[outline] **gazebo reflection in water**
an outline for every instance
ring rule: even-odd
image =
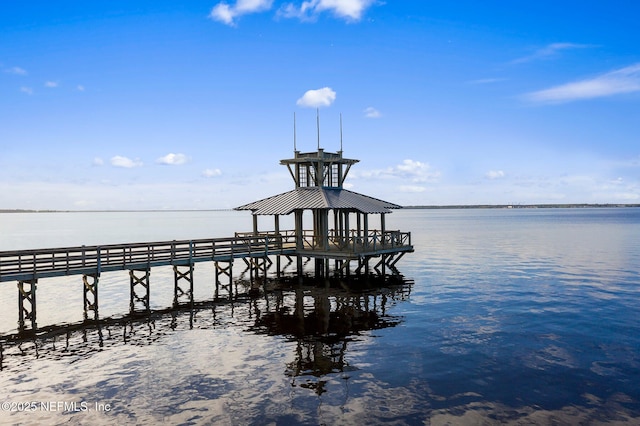
[[[263,312],[255,304],[256,318],[252,331],[272,335],[282,335],[296,342],[295,360],[287,364],[285,374],[292,378],[291,385],[311,389],[319,395],[325,392],[327,376],[338,374],[344,380],[349,378],[348,372],[358,369],[349,363],[347,353],[349,342],[356,340],[369,331],[393,327],[402,322],[401,317],[391,315],[386,311],[394,303],[407,300],[410,294],[411,282],[398,275],[370,277],[366,281],[359,282],[357,278],[350,277],[348,282],[337,278],[320,282],[310,278],[301,286],[296,282],[292,282],[290,288],[283,288],[287,281],[282,279],[277,281],[278,289],[268,290],[264,295],[264,301],[261,305]]]

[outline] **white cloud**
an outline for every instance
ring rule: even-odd
[[[207,178],[216,177],[216,176],[220,176],[222,175],[222,171],[221,170],[216,168],[217,169],[207,169],[202,172],[202,175]]]
[[[58,87],[58,83],[53,81],[48,81],[44,83],[44,86],[48,88],[56,88]]]
[[[214,20],[219,21],[231,26],[235,26],[235,21],[238,17],[246,14],[262,12],[270,9],[274,0],[237,0],[234,5],[230,5],[222,1],[212,8],[209,17]]]
[[[18,67],[17,66],[5,70],[6,73],[17,75],[26,75],[28,74],[27,71],[20,67]]]
[[[430,168],[429,164],[409,159],[405,159],[402,164],[395,166],[393,174],[398,176],[411,178],[413,182],[424,182],[436,179],[440,177],[440,172],[429,172]]]
[[[156,161],[158,164],[169,165],[180,165],[185,164],[190,159],[185,155],[180,153],[176,154],[170,153],[166,155],[157,159]]]
[[[640,91],[640,62],[630,66],[620,69],[592,78],[565,84],[557,86],[547,89],[529,93],[523,96],[525,100],[536,103],[560,103],[611,96],[619,94],[631,93]]]
[[[34,92],[32,88],[24,86],[20,88],[20,91],[29,95],[33,95]]]
[[[625,202],[636,201],[640,199],[640,194],[636,193],[632,193],[630,192],[628,193],[617,193],[613,194],[614,199],[616,199]]]
[[[503,78],[483,78],[485,79],[480,79],[469,81],[468,84],[477,85],[482,85],[491,84],[503,81],[506,80]]]
[[[139,160],[138,159],[134,160],[121,156],[113,156],[110,161],[112,166],[116,167],[129,168],[139,167],[143,165],[143,163]]]
[[[532,54],[528,56],[517,59],[511,62],[514,64],[529,62],[536,60],[549,58],[555,56],[560,52],[566,50],[575,49],[590,48],[595,46],[585,44],[571,43],[564,42],[562,43],[553,43],[546,46],[537,50]]]
[[[103,159],[99,157],[95,157],[92,162],[93,165],[96,166],[100,166],[104,165],[104,161]]]
[[[220,3],[213,7],[209,16],[210,18],[224,23],[228,25],[234,25],[234,19],[235,15],[231,8],[228,4],[224,3]]]
[[[304,107],[313,107],[313,108],[325,106],[329,106],[335,101],[336,97],[336,92],[329,87],[325,87],[320,89],[314,90],[308,90],[301,98],[297,100],[297,105]]]
[[[77,200],[73,202],[74,209],[75,208],[80,209],[84,209],[88,208],[92,206],[96,206],[97,205],[95,201],[91,200]]]
[[[367,118],[379,118],[383,115],[380,112],[380,111],[373,107],[369,107],[364,110],[364,116]]]
[[[279,10],[279,15],[289,18],[297,18],[303,20],[309,20],[314,18],[321,13],[327,11],[338,17],[351,21],[359,21],[366,10],[375,3],[375,0],[307,0],[302,2],[299,6],[293,3],[286,4]]]
[[[418,193],[425,192],[426,188],[422,186],[412,185],[402,185],[397,189],[401,192],[408,193]]]
[[[84,90],[85,92],[85,87],[82,85],[77,85],[76,89],[79,91],[83,92]]]
[[[505,175],[504,171],[500,170],[496,171],[490,170],[492,171],[487,172],[485,175],[486,178],[491,180],[498,179],[505,177]]]
[[[437,181],[441,177],[441,173],[437,171],[432,171],[429,164],[410,159],[405,159],[402,163],[395,166],[384,169],[375,169],[375,170],[352,172],[351,175],[354,178],[375,179],[377,178],[382,179],[395,178],[406,179],[413,183],[421,183]]]

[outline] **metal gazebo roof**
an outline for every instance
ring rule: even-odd
[[[390,213],[392,209],[403,208],[398,205],[344,189],[336,188],[312,187],[304,187],[236,207],[235,210],[251,210],[254,215],[287,215],[296,210],[319,209],[345,209],[354,210],[364,213]]]

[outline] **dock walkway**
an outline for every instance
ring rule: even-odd
[[[270,255],[293,255],[296,247],[282,240],[266,237],[240,237],[154,242],[58,248],[33,250],[5,251],[0,253],[0,281],[21,281],[60,276],[71,275],[99,274],[103,272],[144,269],[160,266],[168,266],[191,265],[198,262],[213,261],[227,262],[237,258],[263,257]]]
[[[10,251],[0,251],[0,282],[11,281],[23,281],[67,275],[83,275],[122,270],[137,270],[160,266],[178,266],[210,261],[219,262],[227,262],[241,258],[260,258],[272,255],[298,255],[312,257],[321,256],[340,259],[355,259],[359,257],[399,252],[412,251],[410,233],[395,231],[382,232],[371,230],[367,238],[333,236],[327,249],[320,250],[317,237],[310,231],[305,231],[298,251],[295,231],[265,232],[254,235],[248,232],[238,233],[233,237],[221,238],[137,243]]]
[[[98,284],[102,272],[128,271],[130,276],[130,311],[132,315],[141,312],[150,313],[150,285],[149,278],[151,267],[172,266],[174,271],[174,306],[178,306],[184,298],[193,306],[193,264],[212,261],[215,265],[215,288],[214,299],[218,299],[219,289],[225,290],[232,299],[233,267],[234,259],[243,259],[252,279],[262,274],[266,279],[268,270],[273,263],[269,257],[276,257],[276,273],[279,278],[282,271],[280,257],[296,257],[298,274],[302,274],[302,257],[322,259],[328,275],[329,258],[335,260],[337,273],[349,275],[350,261],[357,261],[357,273],[362,269],[369,273],[369,260],[375,257],[381,258],[378,264],[384,272],[385,267],[395,268],[395,264],[405,253],[413,251],[410,233],[395,231],[384,231],[370,230],[365,234],[355,231],[342,234],[333,232],[328,236],[314,235],[313,231],[302,231],[298,236],[295,231],[236,233],[233,237],[221,238],[70,247],[30,250],[0,251],[0,282],[16,281],[18,285],[18,326],[20,332],[27,331],[26,326],[30,321],[32,331],[36,331],[36,287],[40,279],[73,275],[82,275],[85,319],[98,319]]]

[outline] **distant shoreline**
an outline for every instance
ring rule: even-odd
[[[526,208],[530,209],[541,208],[615,208],[636,207],[640,207],[640,204],[628,204],[596,203],[592,204],[588,203],[583,203],[581,204],[521,204],[487,205],[452,205],[430,206],[404,206],[405,209],[519,209]]]
[[[195,209],[191,210],[187,209],[171,209],[165,210],[161,209],[137,210],[48,210],[26,209],[0,209],[0,214],[3,213],[123,213],[146,212],[197,212],[220,211],[231,211],[234,209]]]
[[[411,205],[401,207],[404,209],[517,209],[556,208],[615,208],[640,207],[640,204],[586,203],[580,204],[498,204],[494,205],[490,204],[468,205]],[[194,210],[184,209],[177,209],[163,210],[159,209],[141,210],[47,210],[25,209],[0,209],[0,213],[122,213],[145,212],[196,212],[219,211],[230,211],[234,209],[198,209]]]

